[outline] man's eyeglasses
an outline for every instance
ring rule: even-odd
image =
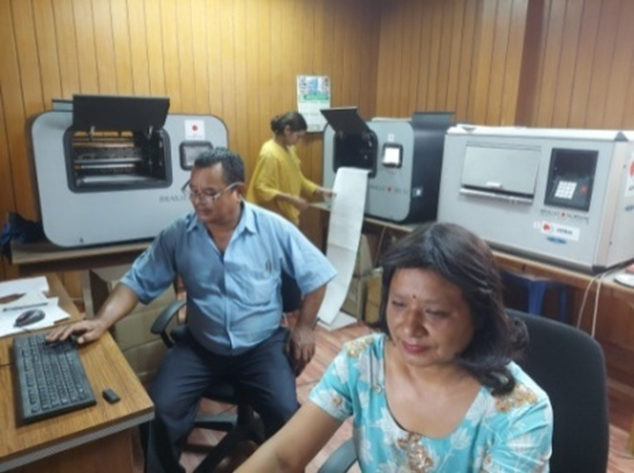
[[[189,186],[189,181],[181,189],[186,198],[190,199],[192,201],[197,198],[201,201],[209,204],[213,203],[221,197],[225,193],[230,191],[240,184],[240,182],[235,182],[218,191],[205,190],[201,191],[193,191]]]

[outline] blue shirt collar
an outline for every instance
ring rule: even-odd
[[[257,233],[257,228],[255,220],[255,214],[252,205],[244,201],[241,204],[242,210],[240,220],[235,230],[236,234],[246,230],[252,233]],[[186,231],[190,232],[197,228],[205,231],[205,226],[197,217],[194,210],[187,215]]]

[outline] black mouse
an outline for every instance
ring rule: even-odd
[[[41,320],[45,317],[45,312],[39,309],[31,309],[22,313],[16,318],[14,326],[17,327],[23,327],[37,322]]]

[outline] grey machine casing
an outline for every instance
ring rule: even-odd
[[[460,224],[482,237],[496,248],[592,273],[596,273],[634,259],[634,134],[625,131],[520,128],[459,125],[449,129],[446,138],[440,189],[438,220]]]
[[[227,128],[218,117],[203,115],[167,115],[168,101],[162,117],[152,117],[151,122],[158,122],[146,130],[133,129],[135,138],[130,138],[122,144],[113,132],[121,119],[121,131],[126,131],[126,116],[110,115],[110,124],[104,125],[109,132],[101,136],[99,126],[85,134],[82,155],[73,154],[72,136],[78,126],[74,124],[73,110],[48,111],[34,117],[26,127],[33,160],[44,233],[52,243],[64,247],[87,246],[153,238],[173,221],[192,210],[191,204],[180,189],[188,181],[194,159],[202,151],[221,146],[227,147]],[[117,100],[121,97],[89,97],[98,107],[90,113],[101,115],[100,107],[110,99]],[[151,135],[154,149],[147,153],[148,145],[142,137]],[[160,178],[150,176],[160,160]],[[130,113],[138,112],[139,102],[131,101]],[[154,153],[153,163],[143,163],[147,155]],[[78,169],[92,174],[77,177]],[[122,110],[128,107],[124,99]]]
[[[451,124],[453,114],[445,112],[415,113],[411,119],[376,118],[366,123],[358,114],[355,106],[321,110],[328,122],[324,132],[323,147],[323,181],[325,187],[333,187],[337,169],[341,167],[356,167],[368,170],[368,183],[365,208],[365,215],[400,223],[421,222],[436,219],[439,183],[445,132]]]

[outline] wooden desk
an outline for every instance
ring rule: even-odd
[[[12,364],[0,364],[0,385],[4,387],[0,402],[0,471],[61,473],[98,472],[108,473],[133,471],[132,446],[132,429],[142,423],[149,421],[153,418],[153,404],[110,335],[106,334],[99,341],[80,348],[80,355],[97,401],[95,406],[68,413],[28,425],[21,425],[17,417]],[[49,285],[60,298],[60,305],[71,314],[73,320],[81,317],[56,277],[49,276]],[[101,392],[108,387],[114,389],[122,400],[115,404],[109,404],[101,397]],[[0,358],[7,360],[12,337],[0,338]]]
[[[599,295],[625,302],[634,309],[634,288],[629,288],[614,281],[614,275],[616,271],[608,271],[601,280],[599,286],[599,278],[591,275],[572,270],[499,251],[493,251],[494,256],[500,268],[530,275],[548,278],[563,282],[569,286],[584,291],[588,289],[593,295],[599,289]],[[330,208],[322,203],[312,205],[302,216],[302,229],[315,245],[325,251]],[[401,237],[411,232],[417,225],[402,225],[365,216],[362,230],[378,232],[383,236],[390,235]],[[618,343],[613,343],[609,340],[600,340],[605,352],[608,365],[616,359],[631,354],[631,350],[626,352]],[[629,452],[634,454],[634,422],[633,420],[627,448]],[[591,307],[594,303],[589,298],[587,308]],[[381,239],[384,243],[390,240],[389,236]],[[621,328],[627,330],[631,325]],[[633,389],[628,386],[628,392]],[[590,322],[584,318],[585,323]],[[574,324],[578,323],[575,318]]]
[[[58,247],[47,241],[26,244],[13,241],[11,243],[11,263],[17,267],[21,275],[25,276],[50,273],[55,272],[87,270],[98,267],[114,266],[131,262],[150,245],[151,240],[92,247],[70,248]]]

